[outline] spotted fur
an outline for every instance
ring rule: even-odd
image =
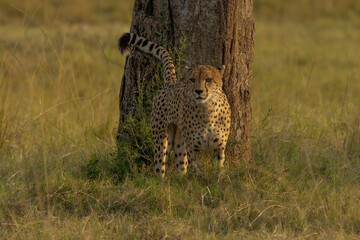
[[[155,172],[164,176],[167,160],[172,149],[176,160],[175,165],[181,173],[185,174],[189,164],[197,159],[199,153],[203,151],[210,150],[214,151],[219,166],[222,166],[225,159],[225,149],[230,129],[231,110],[226,96],[222,89],[222,78],[224,67],[220,70],[208,65],[200,65],[189,71],[181,82],[177,83],[176,79],[174,66],[170,56],[166,50],[160,46],[144,38],[138,36],[132,33],[126,33],[119,40],[119,48],[122,53],[129,52],[131,47],[136,47],[144,52],[149,53],[161,60],[165,71],[165,88],[157,94],[153,102],[151,118],[155,153],[154,159],[155,167]]]

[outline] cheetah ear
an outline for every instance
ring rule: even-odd
[[[192,69],[192,67],[186,66],[183,67],[188,71],[191,71]]]
[[[182,69],[182,72],[181,72],[183,76],[186,76],[188,72],[189,72],[193,69],[192,68],[185,65]]]
[[[221,77],[223,77],[226,69],[226,67],[227,66],[223,65],[219,67],[218,68],[219,71],[220,69]]]

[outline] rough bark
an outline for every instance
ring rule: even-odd
[[[179,48],[181,39],[187,38],[187,45],[185,49],[186,65],[191,66],[202,64],[209,64],[215,66],[226,65],[224,80],[224,90],[228,97],[232,110],[232,119],[233,125],[229,139],[229,146],[227,152],[233,162],[243,160],[247,161],[251,159],[251,107],[250,103],[252,70],[254,47],[254,33],[255,27],[252,13],[253,9],[253,0],[247,0],[135,0],[131,31],[158,43],[167,38],[165,45],[166,49],[171,44],[173,48]],[[136,53],[128,56],[124,72],[120,94],[120,123],[129,115],[133,115],[136,111],[133,97],[135,92],[138,74],[144,76],[144,85],[155,74],[154,59],[141,53]],[[161,36],[156,32],[165,33]],[[160,17],[161,13],[166,19]]]

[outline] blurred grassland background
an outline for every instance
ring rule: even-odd
[[[204,159],[204,175],[189,174],[185,179],[170,175],[164,182],[152,177],[150,169],[119,183],[101,167],[114,163],[115,139],[118,117],[118,96],[124,61],[116,49],[116,42],[121,33],[129,31],[133,1],[117,0],[76,0],[72,1],[0,0],[0,239],[7,239],[142,239],[234,239],[299,238],[358,239],[360,232],[360,56],[360,0],[300,0],[294,1],[258,0],[253,3],[256,23],[255,57],[252,86],[253,128],[252,139],[253,163],[225,167],[226,171],[220,173]]]

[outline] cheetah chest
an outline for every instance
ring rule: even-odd
[[[213,149],[217,148],[219,144],[220,144],[218,140],[221,138],[221,135],[214,126],[210,125],[211,126],[204,126],[199,128],[195,130],[195,134],[194,135],[195,139],[194,144],[198,145],[200,150],[203,151],[213,150]]]
[[[183,120],[183,127],[182,131],[187,142],[191,144],[194,148],[203,151],[212,150],[225,146],[228,135],[230,126],[230,116],[228,112],[222,112],[214,110],[209,109],[205,107],[193,106],[187,109],[185,105],[185,113]]]

